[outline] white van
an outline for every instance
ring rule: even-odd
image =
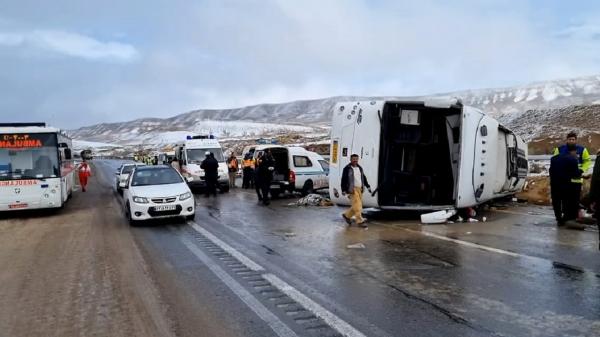
[[[181,167],[181,173],[187,181],[190,187],[206,187],[205,176],[205,172],[200,167],[202,161],[206,158],[205,153],[209,152],[213,154],[215,158],[219,163],[218,174],[218,181],[219,189],[224,192],[229,191],[228,170],[222,148],[218,140],[211,136],[188,136],[186,141],[175,145],[175,156],[178,160]]]
[[[338,103],[333,113],[329,187],[332,202],[347,206],[351,201],[340,191],[342,169],[349,163],[351,154],[359,154],[359,161],[374,193],[364,193],[363,206],[387,209],[437,210],[470,207],[492,199],[513,194],[522,190],[527,173],[527,146],[521,138],[478,109],[464,106],[457,98],[441,101],[381,101]]]
[[[316,153],[307,150],[301,147],[291,147],[279,145],[256,145],[254,149],[254,160],[259,154],[263,154],[267,149],[270,150],[275,160],[275,168],[271,185],[271,193],[275,198],[281,193],[299,191],[303,195],[309,194],[319,189],[323,189],[328,187],[328,182],[329,164],[323,157]]]

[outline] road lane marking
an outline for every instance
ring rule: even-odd
[[[428,237],[432,237],[438,239],[451,242],[462,245],[487,251],[506,255],[514,257],[519,257],[536,258],[534,257],[500,249],[482,245],[475,243],[470,242],[457,239],[450,238],[446,236],[436,234],[431,232],[425,231],[418,231],[406,228],[402,228],[406,231],[423,235]]]
[[[351,337],[367,337],[356,329],[306,296],[284,281],[272,274],[267,273],[263,275],[263,278],[271,283],[277,289],[320,318],[331,327],[344,336]]]
[[[188,221],[188,224],[196,231],[203,235],[215,244],[237,259],[250,269],[261,272],[261,277],[283,293],[295,301],[316,316],[320,318],[332,328],[345,337],[367,337],[365,335],[340,318],[317,303],[292,286],[273,274],[266,272],[264,268],[253,261],[203,228],[193,221]],[[198,247],[194,246],[195,249],[199,251]],[[252,269],[252,267],[257,268],[261,269]]]
[[[235,280],[210,258],[200,250],[197,246],[184,236],[178,235],[181,242],[202,262],[230,289],[256,314],[269,325],[276,334],[281,337],[298,337],[296,333],[292,330],[276,316],[270,311],[257,299]],[[177,233],[176,229],[170,228],[173,232]]]
[[[188,224],[195,230],[207,238],[222,249],[234,257],[248,268],[254,271],[264,271],[264,268],[248,258],[235,249],[218,238],[195,223],[196,222],[189,221]]]

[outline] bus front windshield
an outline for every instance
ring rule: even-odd
[[[221,148],[206,148],[202,149],[187,149],[187,159],[188,163],[195,164],[200,164],[206,157],[206,152],[210,152],[214,155],[215,159],[219,162],[224,162],[223,152]]]
[[[59,163],[56,136],[55,134],[18,134],[4,135],[0,135],[0,180],[31,179],[39,179],[60,177]]]

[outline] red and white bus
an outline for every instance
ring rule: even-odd
[[[6,211],[27,209],[58,208],[62,207],[72,194],[74,185],[75,166],[72,157],[72,140],[59,129],[48,127],[43,123],[0,123],[0,211]]]

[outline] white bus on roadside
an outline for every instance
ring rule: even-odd
[[[73,193],[75,168],[72,158],[72,140],[57,128],[46,127],[45,123],[0,123],[0,211],[51,208],[61,208]]]
[[[185,141],[175,145],[175,156],[178,160],[181,168],[181,173],[187,181],[188,185],[192,188],[197,187],[202,188],[206,187],[205,175],[204,171],[200,167],[201,163],[206,157],[206,152],[212,153],[219,164],[218,171],[218,187],[221,191],[225,192],[229,191],[229,186],[228,169],[221,145],[213,136],[200,135],[198,136],[188,136]]]

